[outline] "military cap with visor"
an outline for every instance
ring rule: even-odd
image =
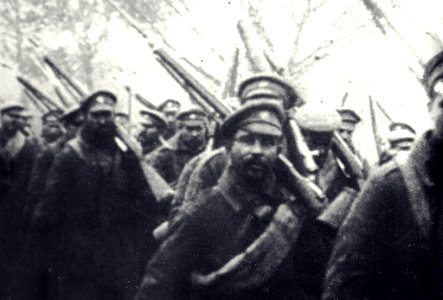
[[[189,126],[197,125],[201,125],[202,121],[207,122],[207,115],[201,108],[194,106],[192,106],[181,112],[177,115],[176,119],[181,125],[185,124]]]
[[[283,105],[284,109],[289,109],[295,106],[299,106],[303,104],[303,100],[299,96],[293,86],[289,82],[278,76],[270,74],[257,74],[250,77],[240,83],[237,96],[242,104],[249,101],[259,99],[276,99],[283,100]]]
[[[95,92],[89,96],[84,99],[81,104],[81,111],[114,111],[117,103],[117,97],[111,92],[103,90]]]
[[[340,128],[341,122],[341,118],[336,110],[325,105],[317,104],[319,105],[312,104],[308,104],[296,110],[294,117],[298,125],[302,130],[316,132],[332,132]]]
[[[341,122],[340,129],[353,131],[355,128],[356,124],[358,124],[361,120],[360,116],[352,109],[348,108],[341,108],[336,111],[340,114],[341,118]]]
[[[156,110],[148,109],[142,109],[144,110],[140,110],[141,121],[139,123],[143,125],[151,125],[156,126],[162,129],[167,127],[167,122],[163,115],[157,111]]]
[[[41,118],[43,123],[45,123],[51,121],[59,121],[60,119],[63,115],[63,111],[60,109],[53,109],[55,110],[50,110],[47,112],[43,114]]]
[[[259,100],[247,102],[225,120],[220,127],[219,137],[225,141],[233,137],[236,132],[241,129],[248,132],[265,135],[280,137],[283,135],[283,123],[285,118],[283,109],[281,105],[277,100]]]
[[[4,113],[14,109],[24,111],[26,108],[27,107],[20,102],[18,101],[9,100],[11,101],[6,101],[0,105],[0,113]]]
[[[181,105],[179,101],[172,99],[167,99],[160,104],[157,109],[161,111],[165,109],[165,108],[169,108],[173,107],[176,108],[181,106],[179,105]]]
[[[391,144],[400,142],[405,141],[414,141],[416,137],[416,131],[408,124],[400,122],[394,122],[390,124],[389,129],[390,131],[388,136],[388,140]]]

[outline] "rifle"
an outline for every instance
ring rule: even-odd
[[[220,102],[218,100],[215,96],[202,85],[188,72],[169,54],[163,49],[158,49],[153,51],[160,63],[173,77],[181,85],[185,87],[188,92],[191,91],[191,96],[194,96],[196,103],[202,107],[206,111],[210,110],[218,115],[222,120],[231,114],[231,110]]]
[[[26,79],[20,76],[15,77],[21,85],[22,84],[25,88],[28,91],[34,96],[42,102],[48,109],[49,110],[62,110],[60,106],[53,101],[50,97],[46,95]]]
[[[151,109],[156,110],[156,106],[153,104],[148,100],[139,94],[137,93],[133,96],[135,96],[135,100],[136,99],[147,108]]]
[[[357,184],[360,189],[363,186],[364,180],[363,164],[358,158],[351,150],[347,144],[337,132],[334,132],[332,140],[332,147],[331,145],[332,150],[337,156],[344,165],[346,170],[348,171],[352,178],[355,178]]]
[[[58,80],[62,83],[62,81],[60,78],[64,79],[69,85],[69,86],[73,88],[80,98],[84,98],[87,94],[87,91],[78,84],[72,80],[62,71],[57,67],[55,63],[54,63],[46,56],[44,56],[43,60],[51,69],[57,76]],[[65,87],[69,92],[69,90],[65,85]]]
[[[127,134],[123,128],[117,126],[118,139],[117,137],[116,141],[122,151],[127,151],[128,149],[132,151],[138,159],[146,181],[150,187],[152,192],[154,196],[158,202],[165,201],[169,200],[173,195],[173,191],[163,178],[150,166],[146,162],[143,157],[142,152],[139,145]],[[88,93],[84,89],[77,85],[59,68],[50,60],[45,56],[45,62],[52,64],[53,69],[57,71],[60,76],[65,79],[68,84],[77,92],[79,96],[84,97]]]
[[[146,162],[142,154],[142,150],[140,146],[121,126],[117,126],[118,137],[122,139],[123,144],[119,143],[119,139],[115,139],[117,143],[123,151],[130,149],[134,153],[138,159],[145,178],[148,183],[155,198],[157,202],[169,201],[173,196],[174,192],[171,188],[165,181],[157,172],[157,171]],[[128,147],[125,149],[125,145]]]
[[[369,101],[371,120],[372,130],[374,137],[378,158],[380,158],[381,152],[382,154],[382,149],[380,143],[380,137],[378,136],[378,132],[377,121],[375,113],[374,102],[371,96],[369,96]]]
[[[23,91],[30,101],[37,109],[39,112],[43,114],[50,110],[50,106],[49,108],[45,103],[35,97],[29,90],[25,89]]]

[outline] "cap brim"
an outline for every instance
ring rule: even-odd
[[[113,106],[106,104],[94,104],[89,108],[89,112],[107,111],[115,111],[115,108]]]
[[[263,123],[251,123],[246,125],[245,125],[240,128],[242,130],[257,134],[273,136],[277,137],[281,137],[282,135],[282,130],[276,127],[269,124]]]

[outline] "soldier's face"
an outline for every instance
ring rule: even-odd
[[[142,145],[145,145],[153,142],[158,140],[160,134],[159,129],[156,125],[152,124],[142,124],[142,129],[139,134],[138,139]]]
[[[1,123],[3,130],[4,130],[10,134],[14,134],[20,130],[25,122],[25,118],[21,115],[22,110],[20,109],[11,109],[7,111],[6,111],[1,114]]]
[[[437,139],[443,140],[443,94],[439,94],[434,97],[434,98],[428,105],[428,109],[432,120],[433,122],[434,135]]]
[[[352,138],[352,133],[354,133],[350,130],[343,129],[339,129],[338,132],[339,134],[348,145],[351,144]]]
[[[92,110],[88,111],[85,122],[85,126],[95,134],[99,136],[108,137],[113,136],[115,132],[115,114],[114,110],[110,109],[101,109],[99,110]]]
[[[185,144],[191,147],[199,147],[205,143],[206,139],[206,126],[204,122],[205,121],[197,122],[193,121],[189,125],[185,120],[182,125],[180,130],[182,139]]]
[[[232,166],[248,182],[261,182],[268,176],[272,170],[281,148],[281,137],[279,137],[254,133],[242,130],[238,130],[234,137],[229,153]]]
[[[42,135],[48,142],[52,142],[58,139],[63,133],[62,127],[57,117],[55,116],[48,116],[43,125],[42,131]]]
[[[333,133],[328,132],[324,132],[302,131],[306,142],[310,150],[315,162],[320,169],[326,161],[328,154],[328,152],[331,146],[332,137]]]
[[[177,115],[179,111],[179,108],[174,106],[170,106],[172,107],[163,108],[165,109],[162,111],[167,121],[170,126],[174,125],[176,118]]]

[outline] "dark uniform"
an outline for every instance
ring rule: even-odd
[[[155,200],[146,182],[137,157],[130,151],[123,152],[114,141],[113,123],[113,113],[116,100],[114,96],[107,92],[97,92],[84,101],[82,109],[88,115],[78,137],[68,142],[63,151],[56,157],[48,176],[44,199],[36,209],[34,224],[37,229],[50,235],[51,245],[51,266],[56,274],[57,299],[131,299],[146,263],[155,247],[151,233],[155,222]]]
[[[27,191],[32,166],[34,162],[36,150],[36,145],[20,131],[22,114],[25,110],[24,106],[18,103],[9,102],[2,105],[0,110],[2,125],[0,129],[0,157],[1,179],[0,210],[1,214],[0,219],[0,255],[0,296],[7,296],[10,283],[20,258],[28,226],[28,220],[25,213],[29,204],[30,197]],[[11,119],[15,126],[12,138],[5,133]]]
[[[177,186],[176,195],[173,202],[174,211],[184,203],[186,207],[191,206],[195,199],[195,197],[201,189],[215,185],[225,166],[226,158],[223,147],[212,152],[207,153],[203,153],[193,159],[185,168]],[[249,77],[240,84],[238,93],[238,97],[242,103],[259,99],[275,99],[282,102],[285,109],[289,109],[296,105],[300,105],[302,101],[292,86],[281,78],[273,75],[264,74],[260,74]]]
[[[298,283],[293,260],[293,249],[305,220],[316,213],[308,203],[316,199],[306,199],[290,191],[272,170],[268,172],[247,170],[243,168],[239,171],[233,152],[227,151],[228,162],[215,186],[201,190],[192,208],[172,225],[173,229],[148,265],[137,299],[304,299],[309,298]],[[251,135],[243,141],[247,144],[252,135],[268,141],[269,137],[281,139],[283,113],[275,101],[263,100],[247,104],[227,119],[221,129],[221,136],[234,143],[233,148],[243,131]],[[261,174],[262,178],[246,183],[246,176],[255,176],[256,172]],[[236,153],[244,153],[239,147]],[[277,143],[270,147],[278,148]]]
[[[15,283],[13,289],[13,299],[49,299],[54,292],[49,285],[51,281],[49,278],[51,269],[48,264],[49,240],[47,235],[41,235],[39,231],[31,230],[28,235],[23,256],[20,263],[20,267],[16,271]],[[83,114],[80,112],[78,104],[67,109],[60,118],[65,130],[65,134],[54,142],[47,145],[40,151],[35,160],[32,170],[28,188],[30,195],[30,203],[27,210],[27,217],[31,218],[34,211],[37,205],[44,197],[44,193],[48,174],[56,156],[60,153],[68,141],[74,138],[83,120]]]
[[[427,90],[431,100],[428,107],[433,118],[434,128],[426,133],[417,143],[409,155],[400,156],[384,165],[372,175],[352,207],[350,212],[339,232],[334,251],[329,264],[325,286],[324,299],[441,299],[443,295],[443,254],[442,201],[443,131],[443,92],[441,79],[443,74],[443,51],[427,64],[425,75]]]
[[[180,123],[180,131],[176,137],[168,141],[168,145],[163,146],[159,148],[146,157],[147,162],[153,166],[158,172],[171,186],[175,187],[178,179],[186,163],[203,151],[206,147],[207,129],[207,122],[206,115],[201,109],[193,108],[182,112],[177,117],[177,119]],[[198,135],[191,132],[187,132],[187,127],[191,127],[198,126],[201,131]]]

